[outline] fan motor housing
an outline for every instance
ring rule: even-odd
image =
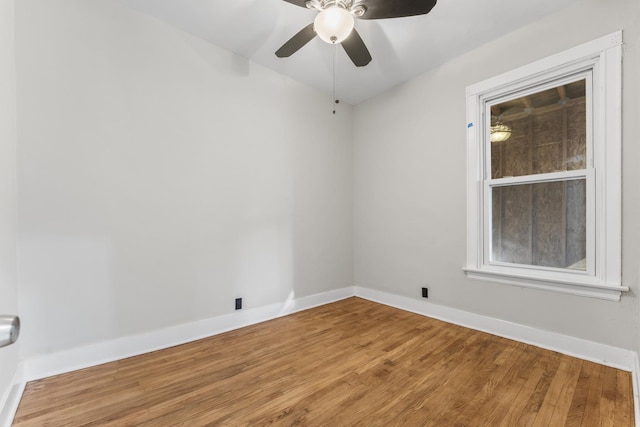
[[[318,11],[322,11],[328,8],[333,7],[339,7],[345,9],[355,16],[358,17],[362,16],[366,11],[366,7],[362,4],[358,3],[357,0],[309,0],[305,3],[307,8],[314,9]]]

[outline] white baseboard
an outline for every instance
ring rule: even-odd
[[[162,349],[182,344],[265,321],[353,296],[354,292],[353,286],[260,307],[243,310],[229,314],[132,336],[124,337],[27,359],[24,365],[24,379],[30,381],[89,367]]]
[[[18,367],[11,383],[11,387],[3,401],[0,405],[0,427],[10,427],[12,424],[26,384],[23,374],[23,364],[21,363]]]
[[[356,296],[376,302],[462,326],[544,348],[582,359],[591,361],[615,368],[633,372],[637,355],[632,351],[565,335],[538,329],[494,318],[430,303],[424,300],[415,299],[361,287],[355,287]]]

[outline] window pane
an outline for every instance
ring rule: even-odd
[[[574,82],[491,106],[491,170],[492,178],[537,174],[571,170],[584,169],[586,162],[586,80]],[[501,126],[505,126],[512,132],[499,132]]]
[[[496,187],[492,188],[492,228],[491,261],[581,270],[586,271],[586,179],[574,179],[576,180]]]

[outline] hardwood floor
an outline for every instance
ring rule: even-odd
[[[599,425],[620,427],[633,425],[633,407],[631,377],[629,373],[428,318],[357,298],[345,300],[188,344],[29,383],[26,388],[14,422],[14,426],[49,426],[110,425],[153,426],[245,425],[382,426],[394,425],[413,426],[558,426]]]

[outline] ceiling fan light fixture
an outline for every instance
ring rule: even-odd
[[[322,5],[319,0],[308,0],[305,2],[305,6],[309,9],[313,9],[318,11],[322,11]]]
[[[513,130],[507,125],[500,123],[498,123],[490,127],[490,142],[503,142],[509,139]]]
[[[320,12],[316,17],[314,21],[314,29],[318,36],[324,41],[331,44],[335,44],[340,43],[346,39],[351,33],[354,27],[354,18],[350,12],[339,6],[332,6]]]
[[[367,10],[366,6],[359,4],[352,6],[350,10],[350,13],[356,17],[361,17],[365,14]]]

